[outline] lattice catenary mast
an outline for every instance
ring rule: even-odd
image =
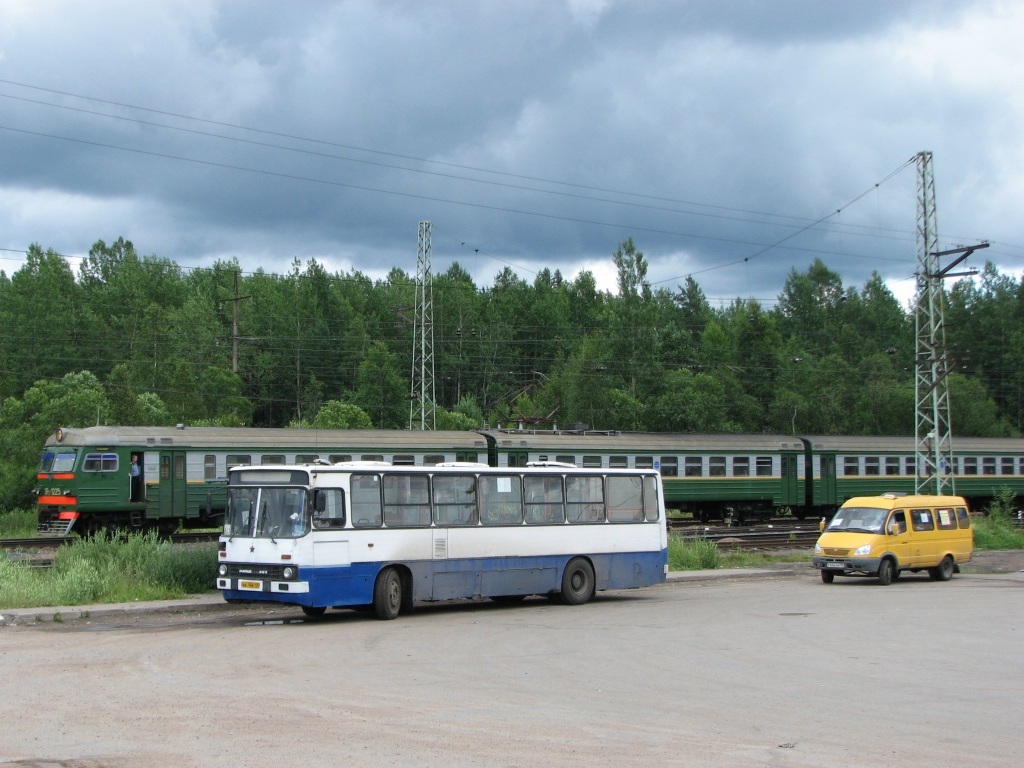
[[[431,241],[431,222],[421,220],[419,224],[418,239],[417,270],[415,287],[416,293],[414,316],[413,357],[411,383],[409,429],[432,430],[436,428],[432,302]]]
[[[917,477],[915,491],[920,494],[955,494],[955,488],[948,380],[950,370],[945,341],[943,278],[970,275],[974,271],[954,273],[949,271],[977,249],[987,247],[988,243],[939,252],[936,219],[936,203],[931,151],[917,154],[917,291],[915,305],[916,358],[915,367],[915,434]],[[940,267],[940,257],[960,255],[944,269]]]

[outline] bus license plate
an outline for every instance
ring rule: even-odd
[[[844,569],[844,563],[840,562],[829,562],[825,564],[827,568],[836,569]]]
[[[255,590],[262,591],[262,581],[243,580],[239,582],[239,588],[246,590]]]

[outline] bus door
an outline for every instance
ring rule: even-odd
[[[187,490],[186,469],[186,451],[161,451],[159,458],[159,517],[184,517],[186,513]]]
[[[798,495],[799,487],[798,460],[800,454],[796,452],[783,452],[781,456],[781,506],[797,506],[803,504],[803,499]]]
[[[818,457],[820,464],[820,478],[815,478],[816,497],[814,501],[817,506],[833,506],[837,504],[836,487],[836,453],[819,453]]]

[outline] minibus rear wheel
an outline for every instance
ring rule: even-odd
[[[946,555],[937,567],[928,569],[929,577],[934,580],[949,581],[952,577],[954,570],[954,563],[951,556]]]

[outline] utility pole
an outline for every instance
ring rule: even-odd
[[[943,278],[972,275],[973,271],[954,273],[950,271],[978,249],[988,247],[988,243],[938,252],[936,203],[931,151],[917,154],[917,293],[915,303],[916,356],[915,361],[915,453],[917,469],[916,492],[920,494],[955,494],[954,461],[950,423],[948,376],[951,370],[947,355],[945,339]],[[940,267],[940,259],[954,255],[959,256],[944,268]]]
[[[433,321],[431,257],[431,223],[427,221],[419,221],[415,308],[414,315],[413,361],[411,383],[409,429],[434,430],[436,426],[435,386],[434,379]]]
[[[239,271],[233,271],[233,298],[225,300],[217,300],[217,304],[222,304],[226,301],[232,301],[232,373],[238,373],[238,343],[239,339],[238,328],[238,306],[240,301],[246,299],[251,298],[251,296],[239,296],[238,291]]]

